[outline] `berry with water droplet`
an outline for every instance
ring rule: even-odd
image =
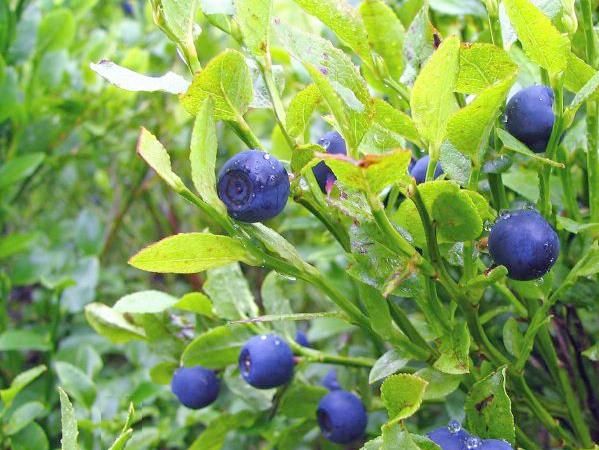
[[[508,277],[517,280],[526,281],[540,278],[550,270],[559,255],[560,245],[558,235],[544,218],[536,210],[522,209],[501,215],[490,231],[488,246],[490,254],[496,264],[505,266],[508,270]]]
[[[249,150],[237,154],[227,161],[223,166],[220,173],[217,188],[219,197],[227,207],[228,214],[239,221],[248,222],[258,222],[270,219],[278,215],[284,208],[287,202],[290,191],[289,177],[283,165],[275,158],[261,151]]]
[[[321,138],[317,143],[325,149],[327,153],[334,154],[341,154],[346,155],[347,153],[346,143],[342,136],[336,131],[330,131],[321,137]],[[323,193],[329,193],[336,178],[334,174],[323,160],[313,167],[313,172],[317,182]]]
[[[259,389],[267,389],[277,387],[285,384],[289,382],[293,376],[294,361],[292,352],[288,344],[278,336],[274,334],[253,336],[246,342],[239,355],[239,369],[244,380],[250,385]]]
[[[458,421],[452,420],[446,427],[442,427],[434,430],[428,434],[429,438],[444,450],[464,450],[464,446],[466,441],[470,436],[462,427]]]
[[[342,390],[333,390],[323,397],[319,403],[318,408],[316,413],[319,426],[325,438],[332,442],[340,444],[347,444],[363,436],[367,423],[367,416],[365,408],[361,400],[357,396],[350,392]]]

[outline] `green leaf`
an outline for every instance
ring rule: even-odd
[[[290,136],[296,138],[303,135],[308,128],[310,123],[310,119],[316,108],[322,99],[319,89],[315,84],[311,84],[297,93],[290,102],[287,112],[286,121],[286,128]]]
[[[237,51],[228,49],[212,59],[204,69],[195,75],[189,90],[181,97],[181,101],[186,110],[192,115],[196,115],[205,99],[211,95],[214,100],[214,118],[217,119],[233,121],[237,120],[239,115],[245,114],[253,97],[253,85],[251,75],[244,56]]]
[[[259,312],[247,281],[243,275],[238,264],[232,264],[208,271],[206,281],[202,287],[213,303],[213,309],[217,316],[223,319],[234,320],[256,316]]]
[[[128,414],[124,425],[119,435],[115,441],[109,449],[110,450],[124,450],[128,442],[131,438],[133,433],[131,426],[134,416],[135,410],[132,402],[129,406]]]
[[[276,393],[276,389],[255,389],[250,385],[240,376],[239,371],[236,366],[229,366],[225,372],[224,377],[228,390],[234,395],[236,399],[242,402],[254,411],[266,411],[272,408],[273,404],[273,399]]]
[[[381,386],[381,398],[389,414],[390,423],[397,422],[413,415],[419,409],[422,402],[427,383],[425,380],[417,376],[408,374],[399,374],[388,377]]]
[[[171,362],[163,362],[156,365],[150,369],[150,377],[152,381],[157,384],[170,385],[174,373],[178,367],[178,364]]]
[[[0,390],[0,397],[6,409],[10,408],[15,397],[28,385],[36,379],[48,369],[45,365],[40,365],[23,372],[15,377],[8,388]]]
[[[456,375],[469,373],[469,362],[470,336],[466,322],[463,321],[456,324],[452,331],[443,336],[439,350],[441,355],[434,364],[435,369],[447,374],[451,374]]]
[[[39,54],[68,48],[74,40],[76,29],[75,19],[71,11],[66,8],[58,8],[51,11],[44,15],[39,25],[37,33],[37,50]]]
[[[289,297],[285,291],[286,280],[274,271],[271,271],[264,280],[261,289],[261,295],[265,313],[269,315],[286,315],[293,314]],[[296,327],[294,321],[276,321],[272,323],[274,329],[288,339],[295,339]]]
[[[423,400],[439,400],[443,399],[456,390],[460,385],[462,378],[460,375],[450,374],[444,373],[427,367],[416,372],[415,375],[416,375],[428,382],[427,388],[424,394]]]
[[[371,125],[372,108],[372,101],[367,86],[349,57],[340,50],[336,48],[328,41],[317,36],[311,35],[280,23],[275,24],[275,29],[280,40],[289,53],[305,65],[334,116],[338,125],[338,129],[344,137],[348,145],[350,153],[357,158],[356,150],[363,137]]]
[[[148,313],[160,313],[174,306],[178,301],[178,299],[168,294],[154,290],[148,290],[130,294],[120,298],[113,307],[114,311],[121,313],[135,313],[139,314]]]
[[[88,409],[90,410],[96,399],[96,388],[92,380],[81,369],[66,362],[58,361],[53,365],[62,386],[72,397]]]
[[[515,439],[515,431],[514,418],[511,411],[511,401],[506,392],[506,368],[502,368],[474,384],[467,397],[465,407],[467,419],[467,428],[469,432],[484,439],[502,439],[514,445]]]
[[[505,148],[507,149],[531,158],[544,164],[559,168],[564,168],[564,164],[543,157],[537,154],[532,151],[524,144],[517,139],[509,133],[503,129],[497,128],[496,131],[497,135],[501,140]]]
[[[520,331],[518,323],[514,317],[510,317],[505,323],[503,329],[503,341],[505,346],[509,353],[518,358],[523,348],[523,339],[524,337]]]
[[[362,58],[365,62],[369,62],[369,51],[367,43],[368,39],[364,25],[354,9],[344,1],[334,0],[295,0],[307,13],[318,18],[333,31],[336,35]]]
[[[236,17],[245,45],[252,54],[256,56],[263,57],[269,53],[270,29],[272,10],[272,0],[235,0],[236,12]]]
[[[138,140],[137,147],[137,152],[146,162],[171,188],[177,192],[181,192],[186,189],[184,184],[180,178],[172,171],[170,157],[167,151],[154,135],[142,127]]]
[[[85,308],[85,315],[88,322],[95,331],[115,343],[124,343],[136,339],[145,339],[146,337],[144,330],[127,320],[124,315],[101,303],[90,303]]]
[[[570,92],[577,93],[595,76],[596,72],[592,67],[573,53],[570,53],[568,59],[567,68],[564,74],[564,85]],[[596,92],[590,97],[595,100],[599,99],[599,92]]]
[[[301,419],[315,416],[315,412],[318,408],[319,401],[327,394],[328,390],[320,386],[307,385],[298,383],[293,383],[284,393],[281,399],[278,410],[281,415],[291,419]]]
[[[393,342],[398,333],[393,323],[388,302],[383,296],[378,289],[363,283],[359,283],[357,287],[361,299],[366,309],[372,328],[383,340]]]
[[[158,0],[159,4],[158,8],[164,19],[159,21],[159,25],[173,41],[178,44],[183,51],[193,58],[197,58],[193,35],[194,21],[198,5],[196,0]]]
[[[406,353],[401,352],[398,348],[393,350],[389,350],[378,359],[372,368],[369,375],[369,384],[375,383],[399,371],[407,365],[410,360],[410,356]]]
[[[272,253],[277,255],[301,270],[309,270],[309,265],[304,261],[296,248],[286,239],[274,230],[260,223],[255,223],[251,224],[241,224],[241,227],[245,229],[249,235],[258,240]]]
[[[227,236],[215,235],[208,233],[183,233],[168,237],[141,250],[129,260],[129,264],[138,269],[158,273],[198,273],[212,268],[219,267],[238,261],[242,261],[251,264],[250,260],[243,245],[237,240]]]
[[[9,187],[33,174],[45,158],[45,154],[41,153],[32,153],[11,159],[4,163],[0,168],[0,190]]]
[[[439,180],[420,184],[418,188],[430,216],[440,220],[438,231],[438,238],[440,243],[455,242],[454,237],[467,240],[478,238],[482,231],[482,218],[488,216],[488,206],[487,202],[480,204],[473,201],[474,197],[464,190],[460,190],[459,185],[452,181]],[[418,212],[413,202],[409,201],[402,203],[393,217],[397,221],[399,226],[408,232],[412,237],[417,246],[422,247],[426,244],[426,240]],[[455,212],[449,211],[447,216],[443,217],[443,211],[448,209],[448,205],[443,205],[442,200],[435,206],[437,200],[442,195],[447,199],[449,194],[454,198],[459,198],[460,206],[467,215],[463,218],[459,217]],[[469,229],[461,223],[464,218],[473,226]]]
[[[404,66],[403,54],[404,28],[401,22],[392,9],[381,0],[365,0],[360,7],[360,13],[368,35],[368,41],[372,50],[383,58],[390,75],[394,80],[399,80],[403,72]]]
[[[433,151],[439,148],[445,136],[449,118],[456,109],[456,103],[454,94],[459,68],[459,51],[460,45],[458,37],[450,37],[444,41],[422,69],[416,80],[412,91],[410,103],[412,111],[412,116],[419,133],[429,144]]]
[[[245,343],[252,335],[246,326],[235,325],[233,326],[220,326],[209,330],[196,337],[185,349],[181,357],[183,365],[187,367],[198,365],[213,369],[222,369],[229,365],[237,363],[240,350]]]
[[[34,330],[18,329],[12,329],[0,334],[0,351],[15,351],[27,350],[48,351],[50,348],[50,343],[47,335],[43,335]]]
[[[570,43],[567,35],[563,35],[553,25],[550,19],[529,0],[504,0],[506,11],[522,45],[524,50],[531,60],[545,69],[552,75],[565,71],[567,66],[570,52]]]
[[[90,69],[95,72],[107,81],[122,89],[133,92],[152,92],[161,91],[173,94],[182,94],[188,90],[190,83],[185,78],[173,72],[168,72],[163,75],[157,77],[144,75],[117,64],[109,60],[101,60],[98,64],[90,63]]]
[[[501,81],[511,77],[517,72],[518,66],[513,62],[508,53],[496,45],[483,43],[474,43],[476,44],[463,46],[460,50],[460,64],[456,87],[456,91],[465,94],[480,94],[485,90]]]
[[[50,448],[48,439],[43,428],[35,422],[31,422],[30,424],[17,433],[13,434],[10,438],[11,450],[29,450],[33,449],[38,450],[47,450]]]
[[[575,234],[584,233],[586,232],[591,233],[595,233],[599,232],[599,223],[588,223],[586,224],[577,222],[573,220],[563,216],[557,215],[557,223],[560,228],[568,231]]]
[[[216,179],[215,168],[217,152],[217,147],[216,124],[214,118],[214,102],[212,97],[207,97],[202,103],[197,113],[192,133],[190,149],[191,174],[193,183],[195,188],[203,200],[224,214],[227,210],[216,193]]]
[[[255,417],[253,413],[249,411],[242,411],[235,414],[220,414],[208,424],[206,428],[194,442],[190,445],[189,450],[221,450],[229,432],[250,426],[255,422]]]
[[[598,343],[590,347],[582,352],[582,356],[583,354],[584,356],[592,361],[599,361],[599,343]]]
[[[78,434],[77,420],[76,418],[74,409],[65,391],[59,387],[58,389],[60,398],[61,410],[62,433],[61,442],[61,450],[78,450],[79,447],[77,442]]]
[[[462,191],[455,192],[441,192],[434,201],[432,207],[432,218],[436,221],[439,232],[443,234],[444,238],[451,242],[461,242],[475,239],[479,237],[483,230],[483,222],[470,197]]]
[[[193,292],[185,295],[173,306],[176,308],[182,310],[191,312],[202,315],[206,317],[213,318],[214,316],[213,306],[211,300],[205,295],[199,292]]]
[[[354,188],[367,191],[376,194],[380,193],[384,188],[394,184],[406,186],[410,183],[410,177],[408,173],[408,168],[411,158],[411,152],[404,150],[398,150],[382,154],[376,154],[366,155],[361,161],[354,161],[327,154],[321,155],[331,169],[340,181],[345,184]]]
[[[378,153],[377,149],[384,151],[404,146],[402,137],[420,146],[422,145],[418,132],[411,118],[406,114],[380,99],[374,99],[375,114],[372,125],[368,132],[365,136],[360,146],[360,150],[365,154],[372,153]]]
[[[4,434],[10,436],[17,433],[23,429],[36,419],[42,416],[45,411],[45,407],[42,403],[35,401],[28,402],[21,405],[13,411],[7,419],[3,427]]]
[[[568,127],[573,123],[576,114],[581,105],[592,96],[596,93],[599,88],[599,72],[596,72],[585,84],[576,94],[574,98],[566,110],[564,116],[565,126]]]
[[[478,165],[481,161],[490,133],[503,105],[509,90],[515,79],[514,75],[500,81],[481,92],[474,100],[451,117],[447,126],[447,137],[458,150],[469,157]]]

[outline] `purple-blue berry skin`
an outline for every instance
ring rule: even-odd
[[[275,217],[285,208],[290,192],[290,186],[288,174],[282,164],[274,157],[264,152],[256,150],[248,150],[235,155],[224,164],[220,172],[217,186],[218,196],[226,206],[230,216],[237,220],[244,222],[261,222]]]
[[[365,408],[361,400],[355,394],[342,390],[336,390],[330,392],[321,399],[317,411],[317,419],[323,436],[329,441],[340,444],[347,444],[363,436],[367,425],[367,416]]]
[[[504,265],[508,270],[508,277],[515,280],[526,281],[540,278],[550,270],[559,256],[560,246],[558,235],[546,220],[536,211],[528,209],[524,209],[502,214],[490,231],[488,243],[489,252],[496,265]]]
[[[507,442],[502,440],[492,439],[484,439],[482,443],[477,450],[513,450],[513,447]]]
[[[347,150],[346,143],[342,136],[336,131],[330,131],[324,135],[319,139],[318,144],[324,148],[328,154],[338,154],[347,155]],[[317,182],[323,193],[326,193],[327,185],[335,181],[336,177],[330,168],[326,165],[324,161],[321,161],[313,167],[313,172]]]
[[[338,381],[337,374],[335,369],[330,369],[321,381],[321,385],[331,391],[339,390],[342,388],[341,387]]]
[[[545,151],[551,135],[555,119],[553,108],[554,96],[553,92],[549,87],[541,85],[527,87],[515,94],[509,101],[506,108],[506,127],[509,132],[536,153],[540,153]]]
[[[246,342],[239,355],[239,368],[242,376],[247,383],[256,388],[261,389],[268,389],[280,386],[289,382],[293,378],[294,362],[293,353],[288,344],[278,336],[273,334],[261,335],[252,337]]]
[[[183,405],[191,409],[198,409],[203,408],[213,403],[218,396],[220,388],[220,382],[214,371],[198,366],[187,368],[183,367],[176,370],[171,381],[171,390]]]
[[[306,333],[300,330],[297,330],[295,338],[295,341],[300,345],[304,347],[310,347],[310,343],[307,337]]]
[[[430,158],[428,155],[426,155],[416,161],[414,165],[410,169],[410,173],[415,179],[417,184],[420,184],[426,181],[426,174]],[[438,162],[434,174],[435,179],[442,175],[443,171],[441,166]]]
[[[470,436],[464,429],[461,429],[456,432],[452,432],[448,427],[442,427],[432,431],[428,435],[429,438],[441,448],[441,450],[466,450],[465,443]]]
[[[134,8],[130,1],[131,0],[126,0],[121,2],[121,6],[123,11],[126,16],[133,16],[134,14]]]

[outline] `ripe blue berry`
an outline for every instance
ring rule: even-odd
[[[330,392],[321,399],[317,411],[317,419],[321,430],[324,437],[332,442],[340,444],[346,444],[351,442],[362,436],[365,431],[367,423],[367,416],[365,408],[361,400],[355,394],[342,390],[335,390]]]
[[[183,405],[192,409],[199,409],[207,406],[214,402],[218,395],[220,387],[220,382],[216,376],[215,372],[199,366],[187,368],[183,367],[175,371],[171,383],[171,387],[172,391]]]
[[[508,275],[511,279],[526,281],[540,278],[550,270],[559,256],[560,246],[557,234],[542,216],[536,210],[524,209],[513,212],[503,214],[493,226],[490,232],[488,243],[490,254],[496,264],[505,266],[508,270]]]
[[[513,447],[507,442],[502,440],[492,439],[484,439],[477,450],[513,450]]]
[[[266,153],[255,150],[249,150],[237,154],[227,161],[222,168],[219,177],[217,188],[219,197],[227,207],[228,214],[235,219],[245,222],[256,222],[268,220],[278,215],[285,208],[290,191],[290,185],[288,175],[282,164],[274,157]]]
[[[441,450],[465,450],[466,441],[471,437],[461,426],[458,421],[451,421],[448,426],[436,429],[429,433],[428,437],[439,446],[441,447]]]
[[[555,116],[552,108],[554,99],[554,95],[552,91],[549,87],[540,85],[541,86],[532,86],[524,89],[515,94],[508,102],[506,110],[506,128],[511,134],[524,143],[532,150],[537,153],[544,152],[546,148],[552,132]]]
[[[277,335],[271,334],[269,335],[261,335],[252,337],[246,342],[239,355],[239,368],[242,375],[246,382],[252,386],[259,389],[267,389],[277,387],[285,384],[289,382],[293,375],[294,361],[293,354],[288,344]]]
[[[299,344],[304,347],[310,347],[310,343],[307,337],[306,333],[300,330],[297,330],[295,338],[295,341]]]
[[[336,154],[341,154],[346,155],[347,153],[346,143],[342,136],[336,131],[331,131],[322,136],[322,137],[317,143],[325,149],[327,153]],[[330,188],[336,179],[335,175],[330,168],[326,165],[323,160],[313,167],[313,172],[317,182],[323,193],[330,191]]]
[[[428,155],[426,155],[416,161],[410,169],[410,173],[415,179],[418,184],[425,182],[426,178],[426,174],[430,158]],[[443,172],[441,165],[438,163],[435,170],[434,175],[435,179],[439,177]]]
[[[321,385],[331,391],[340,390],[341,388],[337,378],[337,374],[335,369],[330,369],[327,373],[323,378],[321,381]]]

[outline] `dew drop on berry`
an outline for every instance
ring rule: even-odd
[[[466,448],[470,450],[476,449],[480,447],[482,443],[481,439],[477,437],[473,436],[470,436],[466,441]]]
[[[453,420],[449,422],[447,427],[449,431],[451,434],[455,434],[461,431],[462,427],[459,421],[455,420]]]

